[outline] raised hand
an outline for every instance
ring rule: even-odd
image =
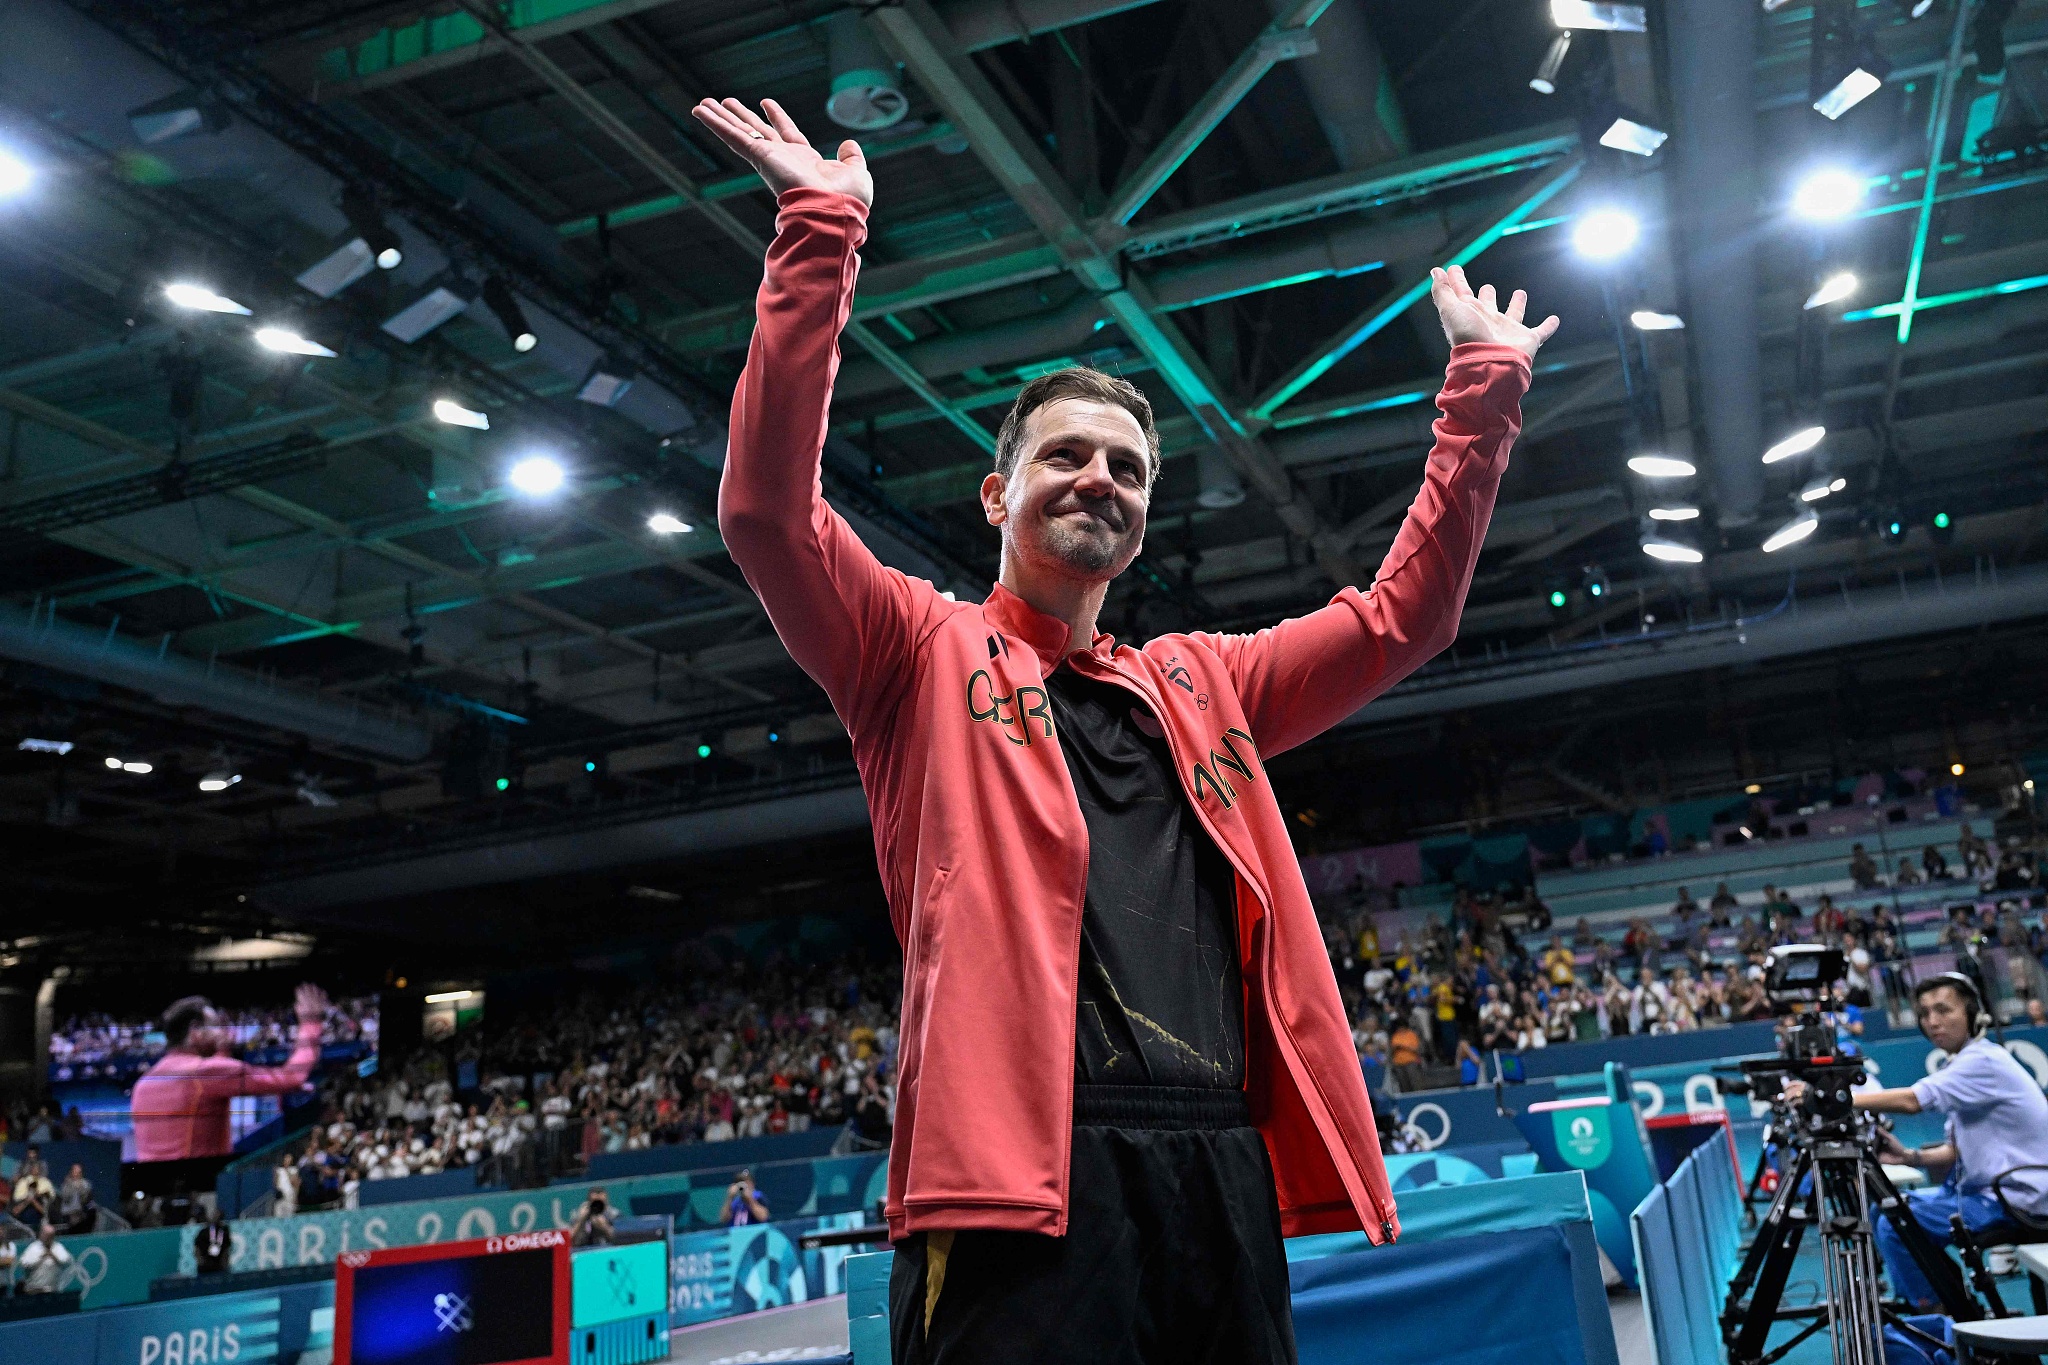
[[[1461,266],[1454,265],[1448,269],[1433,268],[1431,293],[1447,337],[1453,346],[1466,342],[1486,342],[1511,345],[1531,359],[1558,329],[1561,320],[1553,314],[1533,328],[1523,324],[1528,299],[1524,290],[1515,290],[1504,312],[1497,305],[1494,285],[1483,285],[1475,294]]]
[[[775,100],[762,100],[760,116],[735,99],[714,100],[707,98],[695,105],[691,113],[737,156],[753,167],[775,195],[792,188],[807,187],[849,194],[872,206],[874,185],[859,144],[850,138],[840,143],[835,161],[819,154]]]
[[[295,1010],[297,1018],[302,1022],[322,1022],[329,1007],[329,1000],[326,994],[319,986],[309,983],[298,986],[295,999]]]

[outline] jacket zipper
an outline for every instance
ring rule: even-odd
[[[1181,777],[1184,760],[1173,726],[1165,719],[1164,710],[1138,679],[1129,676],[1113,662],[1104,665],[1117,683],[1146,703],[1161,720],[1161,727],[1175,765],[1175,779],[1205,832],[1230,863],[1236,873],[1252,891],[1264,914],[1270,919],[1273,914],[1270,898],[1263,894],[1257,881],[1250,876],[1226,841],[1220,838],[1207,813],[1186,789]],[[1394,1211],[1383,1204],[1361,1168],[1361,1184],[1380,1222],[1382,1234],[1391,1243]],[[1273,1000],[1272,953],[1268,951],[1261,975],[1268,1001]],[[1300,1061],[1299,1051],[1291,1037],[1276,1023],[1276,1039],[1284,1039],[1295,1060]],[[1082,650],[1094,663],[1103,663],[1091,653]]]

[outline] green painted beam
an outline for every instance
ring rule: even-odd
[[[2048,273],[2009,280],[1989,285],[1911,300],[1903,300],[1844,313],[1841,320],[1846,323],[1889,317],[1905,317],[1909,310],[1915,314],[1933,309],[1999,296],[2026,292],[2048,286]]]
[[[1127,224],[1276,63],[1315,53],[1317,46],[1308,30],[1334,0],[1298,0],[1289,11],[1279,16],[1235,59],[1111,197],[1104,218],[1118,224]]]
[[[1971,5],[1957,3],[1947,58],[1939,74],[1928,138],[1928,164],[1907,267],[1905,288],[1897,323],[1897,342],[1902,346],[1909,342],[1922,271],[1938,192],[1939,173],[1958,80]]]
[[[1428,295],[1432,279],[1426,273],[1388,299],[1374,304],[1326,344],[1294,367],[1250,406],[1250,416],[1266,421],[1288,401]],[[1582,163],[1575,159],[1549,169],[1505,215],[1473,230],[1442,264],[1466,265],[1577,179]]]

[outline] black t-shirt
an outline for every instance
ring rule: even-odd
[[[1079,1083],[1241,1089],[1245,1080],[1243,1008],[1233,870],[1188,805],[1160,726],[1137,695],[1115,685],[1091,681],[1062,665],[1047,680],[1058,735],[1088,832],[1089,854],[1078,982],[1076,1073]]]

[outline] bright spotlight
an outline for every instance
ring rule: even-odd
[[[1580,217],[1572,232],[1573,246],[1581,256],[1598,261],[1612,260],[1628,252],[1636,243],[1640,234],[1640,223],[1634,215],[1625,211],[1609,208],[1592,210]]]
[[[1853,272],[1841,271],[1825,279],[1805,301],[1804,308],[1809,310],[1842,301],[1852,296],[1859,289],[1860,281]]]
[[[1961,777],[1966,771],[1964,763],[1959,762],[1955,762],[1950,765],[1950,771],[1952,776]]]
[[[1801,217],[1817,221],[1837,221],[1854,212],[1863,202],[1868,188],[1864,179],[1848,171],[1837,168],[1826,168],[1809,173],[1796,188],[1793,201],[1794,210]]]
[[[1558,33],[1547,50],[1536,74],[1530,81],[1530,88],[1543,95],[1552,95],[1556,92],[1557,82],[1563,66],[1570,53],[1572,39],[1570,29],[1565,29]]]
[[[1813,103],[1813,108],[1831,121],[1837,119],[1882,87],[1885,72],[1872,70],[1868,64],[1858,64],[1840,78],[1838,82]]]
[[[1834,482],[1824,479],[1807,484],[1798,495],[1803,503],[1814,503],[1829,496],[1837,490]]]
[[[1625,152],[1645,157],[1653,155],[1668,139],[1668,134],[1664,131],[1625,117],[1616,117],[1599,139],[1601,145]]]
[[[163,289],[164,296],[171,302],[183,308],[200,311],[247,316],[251,314],[250,309],[203,286],[189,283],[171,283]]]
[[[210,793],[223,791],[243,780],[241,775],[223,770],[215,770],[202,777],[198,784],[199,790]]]
[[[1699,549],[1683,542],[1658,538],[1646,538],[1641,543],[1642,550],[1648,556],[1667,563],[1697,564],[1703,562],[1705,556]]]
[[[293,331],[271,327],[256,330],[255,339],[259,345],[274,352],[320,358],[334,358],[338,353]]]
[[[1696,473],[1696,467],[1688,461],[1673,457],[1657,455],[1638,455],[1629,459],[1626,464],[1634,472],[1647,478],[1665,478],[1688,477]]]
[[[656,512],[647,519],[646,526],[652,532],[663,535],[669,535],[686,533],[692,530],[691,525],[671,513],[665,512]]]
[[[1700,509],[1692,506],[1679,505],[1666,507],[1654,507],[1649,510],[1648,515],[1654,521],[1687,521],[1697,519],[1700,515]]]
[[[1551,0],[1550,11],[1552,20],[1559,28],[1641,33],[1647,31],[1646,6],[1626,3],[1603,3],[1598,0]]]
[[[481,411],[469,409],[449,399],[437,399],[432,406],[433,415],[442,423],[480,430],[490,430],[489,416]]]
[[[117,770],[121,769],[123,765],[123,761],[116,757],[110,756],[104,760],[105,767],[112,770]]]
[[[1803,510],[1800,514],[1780,527],[1764,540],[1761,547],[1765,553],[1772,553],[1804,540],[1817,530],[1819,523],[1817,516],[1811,510]]]
[[[28,164],[8,152],[0,151],[0,198],[12,197],[27,190],[34,180],[34,172]]]
[[[1664,313],[1649,309],[1638,309],[1631,314],[1630,321],[1638,330],[1647,331],[1682,330],[1685,326],[1683,318],[1679,315],[1672,313]]]
[[[1847,482],[1846,478],[1838,476],[1830,482],[1829,487],[1831,493],[1840,492],[1845,490],[1847,486]]]
[[[125,761],[120,764],[121,770],[130,774],[147,775],[153,772],[153,765],[145,761]]]
[[[1827,428],[1821,425],[1814,425],[1796,431],[1768,448],[1762,455],[1762,464],[1773,464],[1811,450],[1825,437]]]
[[[30,737],[20,739],[17,745],[17,751],[65,755],[71,752],[75,746],[72,741]]]
[[[508,480],[517,491],[530,497],[543,497],[558,491],[565,479],[565,470],[555,459],[544,455],[531,455],[516,462],[509,471]]]

